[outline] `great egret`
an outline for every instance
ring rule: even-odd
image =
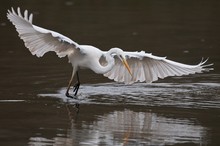
[[[83,68],[87,68],[92,70],[98,74],[102,74],[110,79],[119,82],[123,82],[126,84],[130,84],[136,82],[145,82],[150,83],[154,81],[158,80],[158,78],[164,78],[168,76],[179,76],[197,73],[214,69],[212,68],[204,68],[213,65],[211,64],[204,65],[208,59],[204,61],[202,60],[199,64],[195,65],[189,65],[180,63],[166,59],[166,57],[160,57],[147,53],[143,51],[139,52],[126,52],[121,49],[117,48],[113,48],[108,51],[102,51],[94,46],[86,45],[80,45],[75,42],[69,38],[61,34],[54,31],[43,28],[32,24],[33,16],[32,14],[28,15],[28,11],[25,9],[23,17],[21,13],[19,6],[16,13],[14,9],[8,10],[7,17],[15,26],[20,38],[23,40],[25,45],[34,56],[41,57],[46,53],[50,51],[55,51],[59,58],[63,57],[68,56],[69,61],[72,65],[73,69],[71,78],[67,87],[66,96],[73,98],[73,96],[69,95],[69,90],[73,80],[75,73],[77,77],[77,81],[74,87],[74,96],[76,96],[80,85],[79,77],[78,73],[78,69]]]

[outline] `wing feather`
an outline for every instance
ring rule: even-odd
[[[200,73],[207,71],[213,70],[213,68],[209,68],[207,67],[214,65],[212,64],[204,64],[208,61],[207,60],[203,61],[203,59],[199,64],[195,65],[189,65],[173,61],[165,58],[166,57],[161,57],[155,56],[149,53],[146,53],[142,51],[143,52],[124,52],[127,58],[127,61],[131,69],[132,75],[131,77],[130,75],[124,66],[120,59],[119,59],[115,57],[115,65],[112,69],[112,70],[105,74],[103,75],[109,78],[119,82],[123,82],[127,84],[130,84],[136,82],[145,82],[150,83],[157,80],[160,78],[162,79],[169,76],[179,76]]]
[[[144,71],[146,82],[150,83],[151,81],[152,83],[152,77],[149,67],[147,63],[143,64],[144,66]],[[132,81],[135,82],[135,81],[136,80]]]
[[[20,8],[17,9],[17,13],[13,8],[10,10],[8,10],[7,16],[10,21],[15,25],[16,29],[19,34],[19,37],[23,40],[25,45],[33,55],[36,55],[37,57],[41,57],[46,53],[50,51],[54,51],[59,57],[63,57],[70,54],[80,50],[79,46],[78,44],[67,37],[63,35],[53,31],[42,28],[38,26],[32,24],[33,19],[33,15],[31,13],[28,17],[28,12],[26,9],[24,12],[24,16],[22,16],[20,9]]]

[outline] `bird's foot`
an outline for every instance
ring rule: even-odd
[[[80,83],[78,82],[76,83],[75,83],[74,87],[73,85],[74,89],[73,91],[74,93],[77,89],[78,91],[78,89],[80,85]]]
[[[67,91],[65,95],[69,98],[73,99],[77,99],[77,98],[70,95],[69,94]]]
[[[74,91],[74,96],[76,96],[78,92],[79,86],[80,88],[80,83],[78,81],[74,86],[73,93]]]

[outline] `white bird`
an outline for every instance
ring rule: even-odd
[[[121,49],[117,48],[112,48],[108,51],[102,51],[94,46],[86,45],[80,45],[69,38],[61,34],[54,31],[43,28],[32,24],[33,16],[32,14],[28,15],[28,11],[26,9],[23,16],[21,13],[20,8],[18,8],[16,13],[13,8],[10,10],[8,10],[7,17],[13,24],[15,26],[20,38],[23,40],[25,45],[34,56],[41,57],[46,53],[50,51],[54,51],[61,58],[67,56],[73,68],[72,75],[67,88],[66,96],[73,98],[73,96],[69,95],[69,91],[75,74],[77,75],[77,82],[74,87],[75,96],[76,96],[80,85],[79,77],[78,73],[78,69],[83,68],[87,68],[92,70],[98,74],[102,74],[110,79],[118,82],[122,82],[126,84],[131,84],[137,82],[145,82],[150,83],[157,80],[160,78],[162,79],[169,76],[179,76],[192,74],[199,73],[206,71],[213,70],[213,68],[204,68],[214,64],[205,64],[208,59],[204,61],[202,60],[199,64],[195,65],[189,65],[169,60],[164,57],[159,57],[143,51],[139,52],[126,52]]]

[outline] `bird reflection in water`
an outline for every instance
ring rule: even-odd
[[[65,105],[68,115],[70,122],[72,123],[77,120],[77,119],[79,112],[79,105],[77,102],[74,106],[68,103],[65,103]]]
[[[107,113],[102,113],[102,109],[99,109],[98,115],[93,116],[89,115],[91,114],[85,115],[82,110],[79,114],[74,107],[70,105],[65,105],[67,110],[70,126],[68,129],[59,130],[55,129],[56,135],[55,137],[48,139],[48,135],[47,134],[30,138],[30,145],[48,144],[55,145],[57,144],[69,146],[76,145],[91,145],[95,146],[102,145],[118,145],[122,146],[129,145],[169,145],[185,143],[192,144],[196,144],[207,145],[207,129],[197,124],[193,119],[181,118],[172,118],[172,116],[168,117],[163,116],[163,113],[155,113],[151,111],[139,112],[126,109],[122,110],[117,110]],[[82,111],[83,116],[79,119],[78,116]]]
[[[71,118],[75,118],[71,120],[72,124],[69,135],[71,140],[71,138],[76,140],[76,136],[77,138],[78,144],[101,145],[99,144],[110,145],[140,145],[145,144],[156,145],[160,145],[180,143],[191,143],[193,140],[193,143],[205,143],[205,139],[206,135],[205,133],[205,129],[199,125],[194,125],[193,121],[186,119],[175,119],[159,116],[155,113],[150,112],[135,112],[130,110],[126,110],[120,111],[115,111],[99,116],[97,116],[98,118],[92,122],[83,122],[81,126],[84,128],[80,132],[76,129],[75,125],[76,125],[75,121],[76,117],[71,115],[76,113],[69,114]],[[69,110],[70,112],[74,112],[73,110]],[[72,107],[67,106],[68,109]]]

